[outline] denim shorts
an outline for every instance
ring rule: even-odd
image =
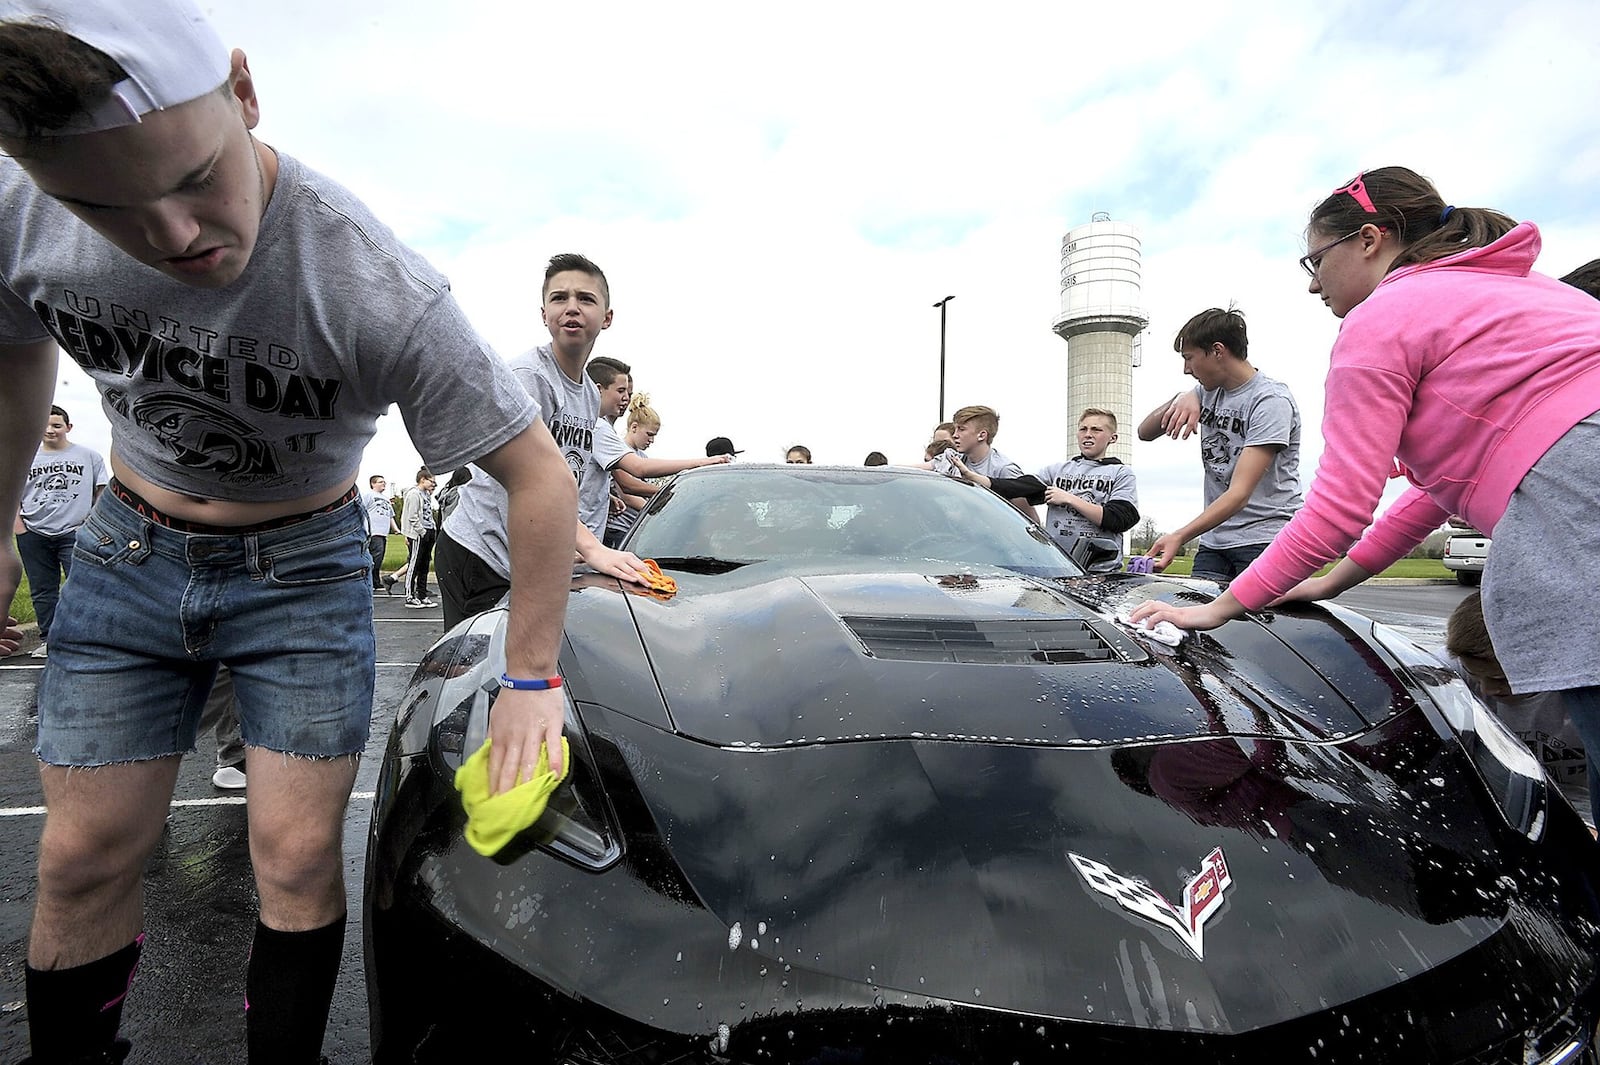
[[[367,530],[359,499],[277,529],[243,533],[181,532],[149,519],[106,490],[75,537],[73,564],[51,628],[50,653],[40,687],[37,757],[54,766],[92,766],[154,759],[194,750],[201,713],[219,663],[233,672],[243,740],[249,745],[309,758],[347,756],[363,751],[369,732],[375,681],[375,652]]]
[[[1226,548],[1198,547],[1192,567],[1192,576],[1211,580],[1225,586],[1244,572],[1246,568],[1270,546],[1270,542]]]

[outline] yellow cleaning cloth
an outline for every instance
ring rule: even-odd
[[[519,833],[533,824],[544,811],[550,796],[571,770],[568,740],[562,737],[562,772],[558,778],[548,767],[546,746],[541,744],[534,774],[531,780],[522,780],[520,772],[516,786],[498,795],[490,795],[489,762],[491,742],[487,740],[457,771],[454,781],[468,816],[465,837],[474,850],[486,857],[494,855]]]

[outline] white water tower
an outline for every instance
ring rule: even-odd
[[[1075,453],[1076,418],[1085,407],[1098,407],[1115,412],[1119,423],[1119,439],[1107,453],[1128,463],[1139,417],[1132,406],[1132,369],[1140,363],[1140,335],[1149,324],[1141,303],[1141,239],[1132,224],[1111,221],[1108,214],[1096,212],[1089,223],[1069,230],[1061,242],[1060,311],[1052,329],[1068,343],[1067,417],[1071,422],[1066,453]]]

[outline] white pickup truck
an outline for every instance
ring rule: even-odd
[[[1480,583],[1491,543],[1491,538],[1457,518],[1452,518],[1450,522],[1450,533],[1445,541],[1442,561],[1446,568],[1454,572],[1458,583],[1473,587]]]

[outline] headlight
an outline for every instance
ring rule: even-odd
[[[599,872],[615,863],[622,855],[619,833],[614,828],[582,722],[566,688],[561,689],[564,705],[564,730],[567,737],[571,764],[566,780],[553,792],[541,817],[518,837],[497,858],[511,861],[531,847],[539,847],[587,869]],[[441,779],[453,782],[455,770],[487,739],[489,716],[501,690],[496,680],[480,681],[469,698],[462,699],[432,726],[429,750]],[[497,664],[480,675],[497,677],[504,667]]]
[[[501,690],[496,679],[505,670],[504,610],[490,610],[464,622],[432,648],[419,666],[397,715],[398,754],[403,758],[425,757],[431,761],[434,774],[444,787],[452,788],[456,769],[487,739],[489,716]],[[586,869],[601,870],[615,863],[622,856],[621,837],[602,789],[587,734],[567,688],[563,688],[564,722],[572,763],[567,779],[552,793],[543,816],[495,857],[509,862],[534,847],[542,848]]]
[[[1462,679],[1444,664],[1398,632],[1382,624],[1372,626],[1375,639],[1396,658],[1412,680],[1425,691],[1445,717],[1510,825],[1533,840],[1541,838],[1545,823],[1546,779],[1541,763],[1501,721],[1475,697]]]

